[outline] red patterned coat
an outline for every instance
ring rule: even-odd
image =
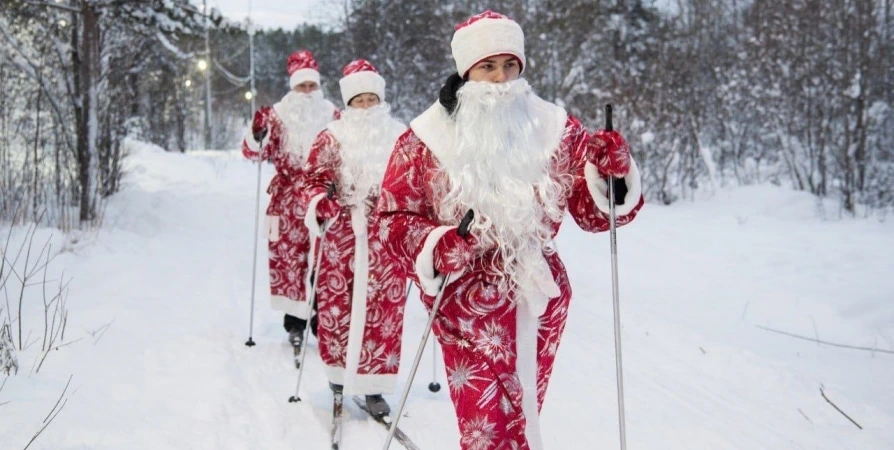
[[[267,220],[268,248],[271,305],[274,309],[302,319],[310,318],[306,296],[306,284],[310,274],[308,269],[309,235],[303,223],[305,211],[299,200],[303,176],[303,167],[308,149],[295,148],[301,144],[289,141],[288,124],[280,117],[278,104],[274,105],[267,123],[268,134],[260,143],[254,140],[249,129],[243,141],[242,152],[245,157],[252,160],[272,161],[277,171],[266,190],[271,198],[266,212]],[[332,119],[338,119],[339,112],[330,102]]]
[[[496,250],[476,245],[474,262],[458,279],[448,284],[434,326],[434,333],[442,346],[451,395],[457,415],[463,450],[540,449],[539,414],[567,316],[571,290],[565,268],[557,253],[548,246],[543,251],[543,277],[533,281],[539,290],[539,298],[522,298],[499,292],[496,281],[486,273]],[[441,105],[437,103],[411,123],[411,129],[399,139],[387,169],[377,210],[381,218],[377,226],[378,237],[398,258],[403,268],[424,292],[423,303],[430,309],[442,280],[434,274],[432,257],[438,239],[457,225],[462,217],[447,223],[438,220],[440,200],[436,192],[446,192],[449,182],[439,169],[438,154],[446,154],[443,145],[455,128]],[[569,181],[561,207],[569,212],[584,231],[599,232],[609,230],[607,182],[600,178],[594,166],[586,161],[585,152],[589,136],[580,122],[555,105],[536,98],[545,135],[555,136],[555,152],[550,173]],[[623,204],[616,207],[618,225],[629,224],[643,204],[639,174],[634,163],[626,179],[629,191]],[[549,223],[555,237],[562,223]]]
[[[374,209],[378,193],[378,183],[367,196],[353,194],[352,186],[345,186],[340,176],[342,147],[334,130],[339,122],[335,122],[315,140],[307,163],[304,196],[307,212],[305,223],[313,236],[320,236],[321,230],[316,214],[316,205],[325,197],[330,182],[338,186],[336,199],[341,207],[338,215],[329,221],[322,242],[321,258],[316,291],[318,306],[318,341],[326,375],[330,382],[343,385],[346,392],[363,395],[391,392],[396,385],[400,356],[407,282],[406,276],[394,259],[385,251],[383,243],[368,229],[377,219]],[[395,129],[389,142],[393,143],[406,127],[394,121],[390,127]],[[311,257],[317,254],[312,248]]]

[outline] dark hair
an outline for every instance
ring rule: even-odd
[[[447,78],[439,93],[439,102],[447,111],[451,115],[453,114],[458,104],[457,91],[464,85],[465,81],[458,73],[454,73]]]
[[[356,95],[350,99],[349,100],[346,106],[350,106],[350,105],[355,99],[361,95],[366,94],[371,94],[377,96],[375,97],[381,101],[381,98],[376,94],[372,92],[365,92]]]

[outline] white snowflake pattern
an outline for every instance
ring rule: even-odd
[[[394,317],[388,316],[381,324],[381,331],[382,335],[387,336],[394,335],[397,331],[397,323]]]
[[[463,360],[455,365],[452,370],[448,368],[448,381],[451,391],[458,393],[461,393],[466,387],[474,389],[472,381],[483,378],[474,375],[474,369],[467,361]]]
[[[474,319],[465,319],[461,317],[458,319],[460,332],[464,334],[472,334],[474,331]]]
[[[405,200],[407,209],[411,211],[419,211],[422,204],[422,199],[410,198],[406,198]]]
[[[341,308],[338,306],[332,306],[329,310],[329,315],[330,315],[334,318],[339,318],[341,315]]]
[[[325,346],[333,357],[337,359],[341,359],[344,358],[346,349],[345,347],[339,339],[331,339]]]
[[[400,355],[395,352],[391,352],[386,355],[385,362],[385,367],[389,370],[393,370],[397,368],[399,364],[400,360]]]
[[[476,349],[482,352],[490,358],[497,362],[501,361],[508,362],[513,353],[510,348],[507,330],[502,326],[493,321],[486,323],[484,330],[480,332],[475,341]]]
[[[379,241],[383,242],[387,242],[389,240],[390,230],[392,219],[391,217],[387,217],[380,220],[377,236]]]
[[[464,448],[471,450],[486,450],[492,447],[496,434],[495,430],[496,424],[489,421],[486,416],[479,416],[472,420],[463,424],[461,442]]]

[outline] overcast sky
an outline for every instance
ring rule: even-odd
[[[332,0],[252,0],[252,16],[257,26],[264,29],[277,28],[291,29],[305,22],[316,23],[331,20],[333,12],[337,7]],[[248,15],[250,0],[207,0],[209,5],[220,10],[224,16],[235,21],[244,21]],[[190,0],[201,7],[202,0]]]

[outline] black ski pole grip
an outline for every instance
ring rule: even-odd
[[[612,116],[612,105],[610,104],[605,105],[606,121],[605,130],[608,131],[613,131]]]
[[[459,236],[464,238],[468,235],[471,224],[474,218],[474,213],[472,209],[469,209],[461,221],[457,232]]]
[[[262,141],[266,136],[268,132],[267,128],[266,127],[262,129],[257,131],[258,132],[253,132],[253,137],[256,142],[261,143]]]
[[[331,200],[333,199],[336,192],[336,187],[334,183],[330,183],[328,188],[327,191],[327,198]]]

